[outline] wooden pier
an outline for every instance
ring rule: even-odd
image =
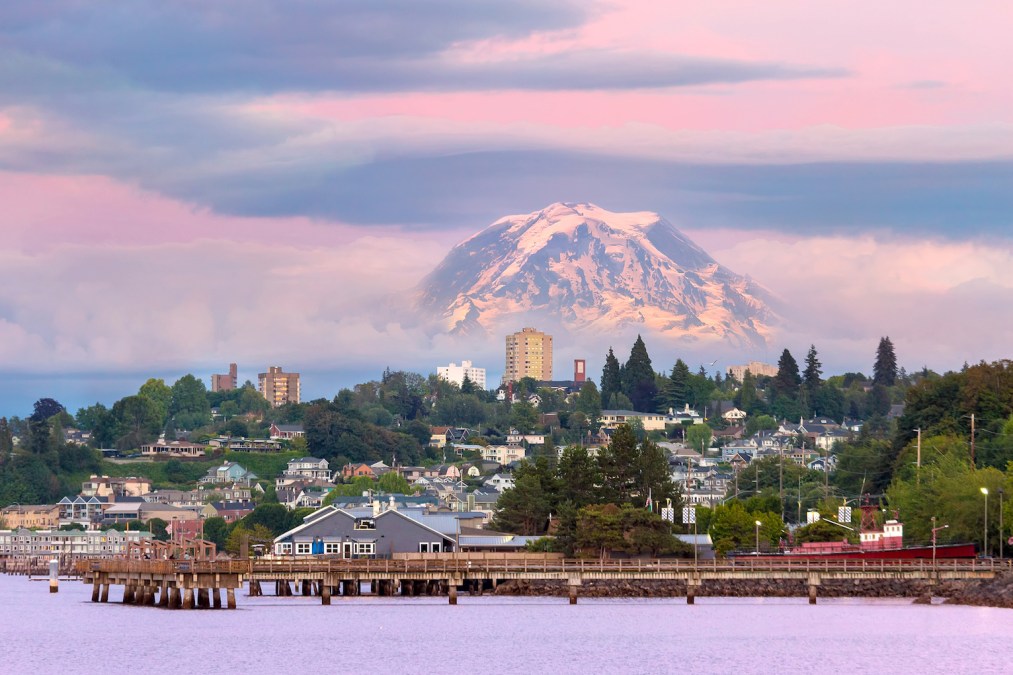
[[[202,560],[94,560],[78,562],[77,573],[93,587],[92,602],[109,602],[110,586],[123,586],[122,603],[174,608],[223,608],[222,591],[226,593],[225,607],[236,608],[235,591],[249,582],[250,595],[262,595],[266,584],[277,596],[317,596],[328,606],[333,595],[359,595],[366,584],[374,595],[446,595],[451,605],[457,604],[458,591],[482,592],[508,580],[565,581],[570,603],[575,605],[583,582],[663,580],[684,582],[688,604],[693,604],[699,587],[707,581],[745,581],[794,580],[808,587],[809,602],[815,605],[820,585],[826,581],[905,580],[933,584],[941,581],[991,579],[1005,566],[994,560],[950,560],[933,563],[926,560],[829,561],[716,561],[698,564],[681,560],[567,560],[547,557],[490,559],[480,555],[437,554],[417,559],[361,559],[357,560],[299,557],[224,561]]]

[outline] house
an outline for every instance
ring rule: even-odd
[[[666,424],[682,425],[695,424],[703,424],[705,421],[701,415],[695,410],[690,408],[688,402],[680,412],[670,408],[666,420]]]
[[[458,481],[461,477],[461,472],[460,468],[452,464],[441,464],[432,468],[436,471],[438,477],[451,479],[453,481]]]
[[[747,413],[734,407],[722,414],[722,418],[730,424],[740,424],[748,417]]]
[[[81,524],[88,528],[102,519],[102,511],[110,505],[106,498],[78,496],[72,500],[68,497],[62,498],[57,504],[60,509],[60,526],[76,523]]]
[[[241,438],[229,438],[223,446],[231,452],[278,452],[283,449],[280,441],[276,440],[262,439],[250,439],[239,437]]]
[[[184,441],[176,441],[168,442],[163,441],[147,444],[141,446],[141,454],[148,456],[189,457],[202,457],[208,447],[204,445],[191,443]]]
[[[353,478],[363,476],[371,478],[376,478],[375,474],[372,468],[368,465],[363,463],[357,464],[350,464],[343,466],[341,474],[344,479]]]
[[[512,446],[519,446],[523,444],[532,445],[543,445],[545,442],[545,434],[522,434],[517,432],[517,430],[511,429],[509,434],[506,436],[507,445]]]
[[[497,473],[488,479],[483,483],[484,487],[495,489],[501,492],[514,487],[514,481],[512,475],[506,474],[501,474]]]
[[[82,482],[81,495],[87,497],[106,497],[127,496],[138,497],[150,493],[152,484],[150,479],[133,477],[128,478],[91,475],[89,479]]]
[[[310,457],[306,456],[301,458],[289,460],[287,467],[282,476],[288,478],[298,478],[321,479],[327,481],[331,481],[331,472],[329,468],[329,464],[326,459]]]
[[[415,520],[394,508],[381,511],[377,501],[370,515],[360,515],[331,506],[325,507],[307,517],[303,524],[284,533],[274,540],[274,552],[278,555],[328,555],[343,558],[389,558],[398,553],[424,553],[453,551],[455,539]]]
[[[500,466],[505,466],[513,462],[523,460],[526,456],[526,452],[523,446],[500,446],[488,446],[482,449],[482,458],[484,461],[493,462]]]
[[[602,429],[614,429],[624,424],[631,424],[635,419],[639,421],[645,431],[654,431],[659,430],[663,431],[667,422],[667,416],[659,413],[645,413],[627,410],[603,410],[600,419]]]
[[[278,424],[272,423],[270,427],[269,434],[270,439],[275,440],[290,440],[301,437],[305,437],[305,432],[302,424]]]
[[[198,482],[205,484],[229,484],[242,483],[248,485],[259,478],[255,474],[247,470],[237,463],[233,462],[224,462],[221,466],[210,468],[204,477],[200,478]]]

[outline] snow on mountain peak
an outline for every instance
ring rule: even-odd
[[[591,203],[557,202],[533,213],[504,217],[455,247],[438,267],[420,283],[415,304],[429,316],[437,315],[442,330],[453,332],[491,330],[519,315],[547,313],[571,328],[608,331],[636,324],[655,331],[704,339],[722,339],[744,344],[763,343],[775,316],[765,304],[763,289],[726,269],[659,215],[651,212],[614,213]]]

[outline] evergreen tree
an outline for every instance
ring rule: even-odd
[[[773,380],[773,388],[776,396],[782,396],[797,400],[799,392],[799,387],[802,382],[797,362],[791,354],[788,349],[785,348],[778,362],[778,371]]]
[[[606,357],[602,375],[600,393],[602,402],[608,405],[613,395],[617,393],[621,392],[622,387],[620,371],[620,364],[615,356],[612,348],[610,347]]]
[[[897,361],[893,345],[889,337],[883,337],[880,341],[877,350],[877,354],[874,368],[873,385],[893,386],[896,382],[898,372]]]
[[[465,374],[462,381],[460,389],[462,394],[471,394],[475,393],[476,389],[475,385],[472,381],[467,374]]]
[[[586,381],[582,386],[576,400],[575,408],[576,412],[583,413],[591,431],[597,431],[601,415],[602,405],[602,399],[594,382],[590,381]]]
[[[191,430],[207,424],[211,422],[210,409],[206,388],[203,382],[191,374],[187,374],[175,382],[171,389],[171,397],[169,411],[177,429],[186,429]]]
[[[744,373],[742,383],[733,400],[735,407],[747,413],[751,414],[755,411],[757,404],[756,380],[750,370],[746,369]]]
[[[13,452],[13,436],[6,417],[0,417],[0,465],[5,464],[8,460]]]
[[[822,372],[822,365],[818,358],[815,346],[811,345],[806,358],[806,366],[803,372],[802,378],[803,382],[804,405],[807,415],[812,416],[814,415],[819,392],[822,382],[821,378]]]
[[[639,334],[622,372],[623,390],[633,404],[633,409],[642,412],[649,412],[654,410],[654,404],[657,392],[656,387],[655,374],[645,344]]]
[[[677,410],[682,409],[689,400],[690,390],[689,386],[691,375],[687,364],[678,358],[669,377],[666,381],[664,389],[659,397],[659,411],[664,413],[670,408]]]

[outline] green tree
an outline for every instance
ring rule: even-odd
[[[767,415],[757,415],[748,419],[744,431],[745,436],[754,436],[758,431],[767,430],[776,430],[779,425],[774,417]]]
[[[380,491],[390,494],[412,494],[413,490],[407,480],[401,474],[394,471],[390,471],[379,477],[377,484]]]
[[[150,399],[157,406],[160,422],[163,426],[167,420],[173,393],[171,388],[161,379],[149,378],[140,388],[137,395]]]
[[[128,450],[138,448],[157,439],[162,427],[157,406],[152,400],[145,397],[135,395],[121,399],[114,404],[110,415],[115,421],[115,446],[121,450]]]
[[[525,461],[514,474],[514,486],[504,491],[497,503],[493,520],[493,528],[497,530],[530,536],[544,533],[552,505],[553,496],[545,490],[544,481],[535,466]]]
[[[171,389],[171,399],[169,407],[169,413],[173,419],[176,428],[192,430],[211,423],[210,407],[204,382],[188,373],[175,382]]]
[[[581,387],[575,405],[575,410],[583,414],[591,431],[597,431],[599,427],[602,407],[602,400],[597,387],[592,381],[586,381]]]
[[[585,447],[572,446],[564,449],[559,459],[557,467],[557,474],[559,478],[560,501],[569,503],[573,507],[578,509],[596,500],[601,482],[601,476],[598,464]]]
[[[604,405],[608,405],[612,396],[622,391],[622,386],[619,362],[610,346],[606,357],[601,380],[601,400]]]
[[[227,539],[231,528],[224,518],[217,516],[206,518],[203,527],[203,535],[205,540],[215,543],[219,550],[225,549]]]
[[[685,442],[689,447],[703,455],[710,446],[713,433],[708,425],[704,424],[694,424],[689,426],[685,430]]]
[[[294,526],[292,515],[287,508],[280,504],[261,504],[240,521],[244,528],[250,529],[257,525],[262,525],[276,537],[282,534],[289,529]]]
[[[10,457],[13,453],[13,436],[6,417],[0,417],[0,465],[4,464]]]
[[[629,398],[633,404],[633,409],[642,412],[652,412],[655,408],[654,404],[657,394],[655,375],[647,349],[642,338],[639,334],[631,350],[630,356],[623,369],[622,374],[623,391]]]
[[[226,551],[234,555],[240,555],[243,537],[246,536],[250,545],[257,544],[270,548],[273,542],[274,535],[270,529],[259,523],[252,526],[248,526],[239,520],[232,528],[227,538],[225,547]]]
[[[665,412],[669,409],[681,410],[689,401],[691,374],[687,365],[682,359],[677,359],[669,377],[665,383],[665,387],[659,397],[660,401],[659,412]]]
[[[874,368],[873,383],[889,387],[894,386],[897,378],[897,360],[893,344],[889,337],[882,337],[877,348],[877,353]]]
[[[734,398],[734,402],[735,406],[751,415],[755,413],[758,407],[758,401],[756,383],[755,377],[748,368],[746,369],[743,376],[743,380]]]
[[[773,389],[776,396],[797,400],[799,392],[799,388],[802,382],[797,362],[791,354],[788,349],[784,349],[778,363],[778,370],[772,382]]]
[[[538,420],[538,413],[532,404],[526,400],[523,399],[511,405],[510,422],[511,426],[516,429],[521,433],[529,433],[536,427]]]
[[[108,408],[104,405],[100,403],[96,403],[86,408],[82,408],[78,410],[75,416],[76,427],[84,431],[92,432],[96,430],[103,418],[109,414]]]
[[[817,398],[822,382],[821,378],[822,372],[822,365],[818,358],[817,352],[815,346],[811,345],[806,358],[806,365],[802,375],[803,391],[805,395],[807,416],[813,416],[815,412]]]
[[[154,539],[160,541],[168,541],[170,536],[167,530],[168,523],[164,520],[159,518],[151,518],[147,523],[147,529],[151,532]]]

